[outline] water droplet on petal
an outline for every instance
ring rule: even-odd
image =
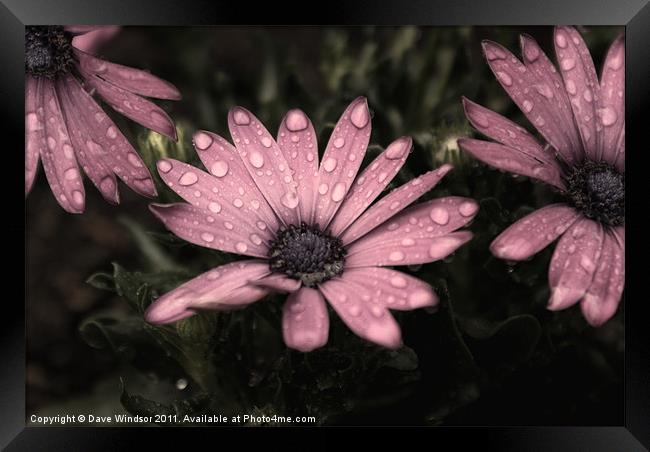
[[[403,277],[399,275],[398,275],[391,277],[389,282],[393,287],[398,288],[405,288],[407,285],[407,280]]]
[[[507,86],[511,86],[513,82],[511,76],[505,72],[501,71],[497,71],[496,74],[503,84]]]
[[[556,44],[561,48],[566,48],[567,44],[567,41],[565,36],[564,33],[560,32],[559,31],[556,35]]]
[[[194,136],[194,144],[196,148],[200,150],[204,150],[206,149],[212,144],[213,140],[211,136],[206,133],[202,132],[197,132]]]
[[[64,176],[66,180],[73,180],[78,178],[79,176],[79,171],[75,168],[70,168],[65,171]]]
[[[189,186],[197,182],[198,181],[198,177],[194,172],[188,171],[181,176],[179,180],[179,184],[183,186]]]
[[[337,165],[337,160],[331,157],[329,158],[323,162],[323,168],[328,172],[333,172]]]
[[[575,60],[572,58],[566,58],[561,61],[561,68],[566,71],[573,69],[575,66]]]
[[[129,163],[133,166],[138,168],[143,167],[143,165],[139,157],[134,153],[128,153],[127,155],[127,159]]]
[[[336,202],[340,202],[345,196],[346,190],[346,186],[343,182],[338,182],[334,187],[332,191],[331,197],[332,201]]]
[[[215,162],[211,166],[210,170],[213,175],[217,177],[222,177],[226,175],[229,169],[229,167],[228,163],[224,161],[219,160]]]
[[[208,205],[208,209],[213,212],[215,213],[219,213],[220,212],[222,208],[220,204],[216,202],[210,202]]]
[[[354,317],[358,317],[361,313],[361,308],[357,305],[351,305],[348,309],[349,314]]]
[[[353,109],[350,115],[350,120],[354,126],[360,129],[364,127],[368,124],[369,120],[369,113],[367,105],[365,99],[359,102]]]
[[[261,143],[264,147],[269,148],[270,148],[272,144],[272,139],[266,136],[261,139]]]
[[[410,238],[404,238],[403,240],[402,238],[401,245],[404,246],[412,246],[416,243],[414,239]]]
[[[604,126],[610,126],[616,123],[618,118],[616,112],[613,108],[609,107],[604,108],[599,110],[598,114],[599,113],[601,121]]]
[[[338,149],[342,148],[345,144],[345,142],[344,138],[340,137],[338,138],[336,138],[333,143],[334,147]]]
[[[259,152],[258,151],[254,151],[250,153],[249,160],[252,166],[259,169],[260,168],[264,165],[264,159],[263,155]]]
[[[524,100],[523,103],[523,109],[526,113],[530,112],[533,108],[533,104],[532,102],[528,100]]]
[[[308,120],[306,116],[302,111],[297,109],[294,109],[289,111],[285,120],[285,124],[288,130],[293,132],[297,132],[306,129],[308,125]]]
[[[390,261],[395,262],[401,261],[405,258],[405,254],[401,251],[394,251],[390,253],[389,257],[388,257]]]
[[[79,206],[84,204],[84,196],[82,192],[77,190],[74,190],[72,194],[72,199],[75,204]]]
[[[591,102],[593,99],[592,91],[590,89],[586,89],[583,93],[583,97],[587,102]]]
[[[569,94],[574,95],[577,93],[577,89],[574,81],[572,80],[568,80],[566,83],[566,89]]]
[[[284,206],[288,208],[293,209],[297,207],[299,203],[299,199],[296,193],[292,191],[288,191],[281,199],[281,201]]]
[[[323,195],[326,194],[329,189],[329,187],[327,184],[323,183],[321,185],[320,183],[318,190],[319,194]]]
[[[466,217],[472,216],[476,213],[478,209],[478,205],[476,203],[469,201],[465,201],[467,202],[463,202],[459,207],[459,210],[460,214]]]
[[[528,44],[524,46],[524,54],[526,58],[529,62],[534,62],[538,58],[540,53],[538,48],[537,46],[530,43],[526,43]]]
[[[117,136],[117,132],[114,126],[109,126],[106,132],[106,136],[110,139],[115,139]]]
[[[259,235],[258,235],[254,233],[250,235],[250,241],[256,245],[260,245],[262,242],[262,240]]]
[[[235,246],[236,251],[240,252],[238,253],[243,253],[247,251],[248,247],[244,242],[237,242]]]
[[[432,220],[437,224],[442,225],[446,225],[449,221],[449,214],[446,209],[438,206],[436,206],[431,210],[429,215]]]
[[[244,110],[242,108],[236,107],[233,112],[233,119],[236,125],[246,125],[250,124],[250,117],[248,113]]]
[[[233,205],[238,208],[241,208],[243,205],[243,201],[241,199],[237,198],[233,201]]]
[[[408,150],[408,140],[397,140],[389,145],[385,152],[385,156],[389,159],[400,159],[405,155]]]
[[[214,241],[214,237],[215,238],[213,234],[207,232],[203,232],[200,236],[202,240],[209,243]]]

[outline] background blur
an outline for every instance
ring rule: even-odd
[[[290,28],[170,28],[126,27],[99,52],[110,61],[146,70],[177,85],[184,98],[179,102],[159,102],[177,123],[180,139],[176,144],[115,114],[115,121],[151,166],[164,155],[199,164],[190,142],[194,129],[208,129],[228,138],[226,111],[236,104],[250,108],[273,134],[286,111],[297,106],[308,114],[317,130],[321,153],[334,124],[351,99],[366,95],[374,119],[368,161],[399,135],[412,135],[415,149],[391,188],[446,161],[457,166],[425,199],[451,194],[473,197],[481,203],[481,212],[470,227],[476,237],[446,261],[407,269],[434,286],[444,301],[436,314],[420,310],[398,315],[407,348],[390,353],[354,337],[333,315],[329,346],[307,355],[285,349],[280,329],[281,296],[234,314],[208,315],[156,330],[142,322],[140,312],[152,297],[231,257],[177,242],[150,214],[147,201],[121,186],[122,205],[110,207],[88,183],[86,214],[76,216],[65,213],[54,200],[41,170],[27,203],[27,414],[77,413],[238,412],[314,415],[324,424],[520,425],[620,425],[623,421],[623,302],[616,317],[597,330],[586,325],[577,307],[555,314],[544,309],[548,298],[547,269],[552,247],[526,262],[511,266],[490,256],[487,245],[505,226],[557,196],[543,185],[486,168],[459,154],[455,139],[473,134],[462,113],[461,94],[507,116],[534,131],[495,80],[481,54],[481,39],[497,40],[519,55],[518,34],[532,34],[553,60],[552,27],[420,28],[416,27]],[[607,27],[581,28],[599,70],[609,44],[622,29]],[[159,183],[160,202],[177,199]]]

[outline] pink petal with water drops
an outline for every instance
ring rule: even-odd
[[[72,41],[72,45],[77,49],[93,54],[97,52],[104,44],[116,36],[119,33],[121,26],[98,26],[92,30],[75,36]]]
[[[537,83],[531,87],[540,94],[544,99],[546,106],[556,118],[556,124],[560,126],[562,132],[571,146],[569,155],[565,155],[565,160],[570,161],[572,156],[581,159],[584,155],[580,135],[575,125],[570,101],[561,76],[553,64],[534,39],[527,35],[520,35],[520,46],[526,68],[537,78]]]
[[[281,123],[278,133],[277,142],[294,174],[294,179],[297,184],[297,191],[300,202],[298,207],[301,219],[310,224],[313,217],[313,210],[315,186],[315,178],[318,172],[319,159],[316,134],[313,125],[304,112],[298,109],[293,109],[287,113]]]
[[[463,96],[462,100],[465,113],[471,124],[480,132],[506,146],[516,149],[541,162],[557,165],[555,158],[550,151],[543,148],[533,136],[524,129],[508,119],[464,97]]]
[[[551,296],[547,308],[551,310],[560,310],[570,307],[582,298],[592,282],[601,253],[603,237],[603,228],[599,223],[586,218],[581,218],[573,224],[561,238],[556,247],[549,268],[549,282],[551,289]]]
[[[83,70],[80,66],[78,66],[86,81],[114,110],[147,128],[166,136],[173,140],[177,139],[176,129],[173,122],[165,111],[161,108],[153,103],[114,84],[102,79],[98,76]]]
[[[530,156],[512,147],[505,146],[497,143],[466,138],[458,139],[459,147],[477,159],[497,169],[537,179],[563,190],[566,188],[562,178],[560,169],[556,162],[546,163]]]
[[[300,280],[293,279],[279,273],[273,273],[255,282],[255,284],[271,291],[289,293],[299,290],[302,284]]]
[[[244,255],[265,258],[268,252],[268,243],[260,236],[259,231],[256,227],[246,223],[240,223],[225,210],[216,213],[184,203],[176,203],[174,204],[150,204],[150,209],[164,224],[169,230],[182,239],[197,245],[222,251]]]
[[[479,209],[478,205],[473,199],[452,196],[437,199],[408,208],[402,212],[353,243],[348,249],[348,255],[345,265],[350,267],[359,266],[357,262],[369,262],[356,255],[369,256],[375,256],[374,251],[385,254],[394,265],[402,265],[403,261],[417,260],[421,263],[440,259],[441,245],[444,241],[436,240],[465,225],[475,217]],[[449,246],[454,246],[450,240]]]
[[[254,259],[230,263],[213,269],[196,277],[158,298],[146,309],[144,317],[147,322],[155,324],[163,324],[170,323],[195,314],[197,310],[208,309],[230,309],[254,302],[265,296],[269,292],[251,284],[269,273],[268,263]]]
[[[289,295],[283,307],[283,317],[282,321],[284,342],[289,347],[304,352],[308,352],[325,345],[328,341],[329,329],[329,320],[327,308],[321,293],[317,290],[305,287]]]
[[[421,196],[433,188],[453,167],[449,164],[445,164],[435,170],[430,171],[412,180],[393,190],[372,206],[341,234],[340,238],[346,246],[375,228],[395,215],[414,202]]]
[[[358,336],[374,343],[393,349],[399,348],[401,344],[401,330],[387,308],[378,303],[364,301],[354,285],[350,284],[343,278],[336,278],[319,285],[319,289],[327,299],[330,305],[337,313],[343,322]]]
[[[602,125],[596,114],[600,111],[600,92],[599,83],[591,56],[587,47],[580,34],[572,27],[556,27],[554,37],[556,54],[567,91],[586,155],[593,160],[598,159],[598,151],[602,144]]]
[[[81,113],[85,110],[78,105],[74,104],[67,89],[65,80],[57,80],[57,85],[60,101],[72,144],[78,161],[85,173],[107,201],[113,204],[119,204],[119,194],[116,178],[111,167],[106,164],[102,147],[90,144],[93,134],[92,125],[88,126],[89,116]]]
[[[67,211],[71,213],[83,213],[85,205],[85,192],[79,169],[61,110],[59,99],[53,81],[42,77],[39,86],[42,109],[37,109],[37,119],[44,124],[44,141],[41,145],[41,157],[46,176],[51,189],[59,204]]]
[[[296,189],[297,185],[293,178],[291,169],[280,148],[274,139],[260,121],[250,112],[242,107],[236,107],[230,110],[228,117],[229,128],[236,147],[246,168],[260,190],[277,215],[287,224],[296,224],[300,222],[299,197]]]
[[[315,211],[314,223],[324,230],[328,225],[342,203],[353,183],[366,152],[371,132],[371,120],[366,98],[360,97],[352,102],[343,113],[332,132],[319,168],[315,203]]]
[[[86,53],[77,49],[75,53],[78,59],[82,71],[86,73],[92,74],[112,84],[132,93],[154,98],[176,100],[182,99],[180,93],[176,87],[170,83],[155,76],[148,72],[133,68],[109,62]]]
[[[368,268],[347,269],[342,277],[347,284],[355,288],[356,293],[360,294],[361,300],[372,306],[377,305],[394,310],[411,310],[419,308],[436,306],[439,301],[431,286],[421,280],[407,274],[391,269],[379,267],[366,267]]]
[[[243,188],[241,181],[235,181],[231,178],[227,181],[207,173],[191,165],[172,159],[162,159],[157,162],[158,172],[165,183],[175,192],[194,207],[203,212],[203,218],[207,224],[218,231],[235,231],[235,236],[242,238],[242,242],[233,244],[240,249],[250,247],[251,249],[266,248],[269,241],[273,239],[274,230],[257,215],[254,202],[257,198],[257,192],[251,193],[249,187]],[[237,188],[227,183],[234,182]]]
[[[521,110],[547,141],[558,151],[567,162],[572,163],[578,158],[575,154],[574,144],[566,133],[567,125],[556,112],[557,104],[546,97],[547,91],[543,89],[538,90],[533,87],[540,84],[540,80],[506,48],[496,43],[489,41],[483,41],[483,47],[487,62],[502,86]]]
[[[142,195],[152,197],[158,195],[149,171],[138,154],[114,123],[89,94],[82,88],[74,77],[69,75],[64,78],[66,90],[72,103],[76,106],[78,111],[82,111],[87,126],[84,130],[85,149],[88,153],[88,159],[99,156],[106,165],[111,168],[113,172],[133,190]],[[103,183],[107,192],[113,190],[108,181]]]
[[[193,144],[204,166],[214,178],[211,190],[215,193],[219,193],[217,203],[226,200],[233,204],[240,205],[239,200],[244,201],[241,207],[244,220],[255,219],[255,225],[262,231],[268,231],[272,236],[279,228],[281,223],[250,175],[236,149],[225,139],[213,133],[205,131],[197,131],[193,137]]]
[[[37,109],[42,108],[38,94],[38,79],[28,75],[25,82],[25,173],[25,195],[29,193],[33,185],[37,171],[40,154],[39,149],[44,140],[44,125],[42,120],[37,113]]]
[[[553,204],[541,208],[527,215],[511,225],[498,236],[489,247],[491,251],[497,258],[513,261],[519,261],[528,259],[546,247],[561,235],[577,220],[580,215],[576,210],[566,204]]]
[[[604,127],[602,149],[602,159],[611,164],[615,163],[619,155],[624,168],[624,147],[619,144],[624,141],[625,115],[625,40],[624,35],[620,35],[612,44],[609,49],[604,63],[600,82],[601,102],[601,109],[599,118]]]
[[[412,139],[408,137],[401,137],[389,145],[356,179],[337,213],[328,228],[332,236],[337,236],[357,219],[388,185],[399,171],[405,162],[412,146]]]
[[[433,236],[410,238],[374,243],[368,248],[356,243],[349,248],[349,253],[346,259],[346,268],[353,268],[375,266],[391,266],[423,264],[441,260],[453,253],[472,238],[472,233],[468,231],[459,231],[440,236]]]
[[[582,312],[589,324],[595,327],[601,326],[615,314],[621,299],[624,286],[625,268],[625,254],[624,237],[613,231],[605,231],[601,253],[592,283],[587,290],[581,303]]]

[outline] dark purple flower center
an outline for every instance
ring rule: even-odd
[[[280,231],[276,239],[271,244],[269,252],[269,263],[272,271],[284,273],[291,278],[301,280],[304,285],[310,287],[330,279],[342,273],[344,266],[346,251],[340,239],[333,237],[316,227],[303,224],[299,226],[292,225]]]
[[[59,74],[69,72],[72,67],[74,59],[71,42],[72,42],[72,35],[64,30],[63,26],[25,26],[25,72],[37,76],[45,76],[51,78]]]
[[[574,168],[567,178],[568,193],[574,206],[587,217],[613,227],[624,223],[625,176],[608,164],[588,161],[582,165]]]

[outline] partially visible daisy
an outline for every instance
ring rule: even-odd
[[[288,347],[308,352],[324,345],[328,341],[329,321],[325,299],[348,327],[359,336],[386,347],[395,348],[401,344],[401,331],[388,309],[405,310],[437,305],[438,298],[426,282],[386,267],[427,263],[445,258],[472,237],[470,231],[456,231],[474,218],[479,206],[471,199],[450,196],[407,207],[437,184],[452,167],[446,164],[395,189],[371,206],[404,164],[412,145],[411,138],[403,137],[393,142],[357,177],[370,137],[371,119],[365,98],[357,98],[344,112],[333,131],[320,164],[313,124],[301,110],[290,110],[281,123],[276,141],[256,117],[242,107],[230,110],[228,121],[235,146],[213,133],[200,131],[194,135],[194,145],[208,173],[176,160],[162,159],[157,164],[161,178],[187,202],[166,205],[152,204],[151,209],[175,235],[198,245],[254,258],[232,263],[208,271],[155,300],[145,312],[146,321],[157,324],[173,322],[207,309],[228,310],[243,307],[273,292],[289,292],[283,313],[283,336]]]
[[[565,309],[580,301],[583,314],[591,325],[600,326],[615,314],[624,288],[625,221],[624,212],[625,180],[625,120],[624,109],[625,51],[624,36],[619,36],[609,48],[599,80],[591,56],[580,34],[573,27],[556,27],[554,34],[555,48],[561,75],[534,40],[528,36],[521,36],[523,63],[501,45],[488,41],[482,43],[486,59],[502,86],[543,137],[547,144],[541,144],[525,130],[502,116],[463,98],[466,115],[476,129],[500,143],[470,139],[459,139],[460,147],[480,160],[499,169],[534,178],[549,184],[564,195],[565,202],[546,206],[517,221],[498,236],[491,245],[491,251],[498,257],[513,261],[526,260],[560,237],[549,267],[549,281],[552,292],[548,307],[551,311]]]
[[[115,33],[115,27],[71,26],[25,26],[25,142],[25,195],[32,189],[40,159],[53,194],[64,209],[72,213],[82,213],[85,207],[85,193],[80,171],[80,166],[108,202],[120,203],[116,175],[136,192],[146,196],[155,196],[156,192],[150,173],[133,147],[94,99],[92,94],[96,93],[116,111],[146,127],[174,139],[176,135],[174,124],[164,110],[140,96],[179,100],[181,95],[174,86],[144,71],[108,62],[81,49],[93,50],[110,35]]]

